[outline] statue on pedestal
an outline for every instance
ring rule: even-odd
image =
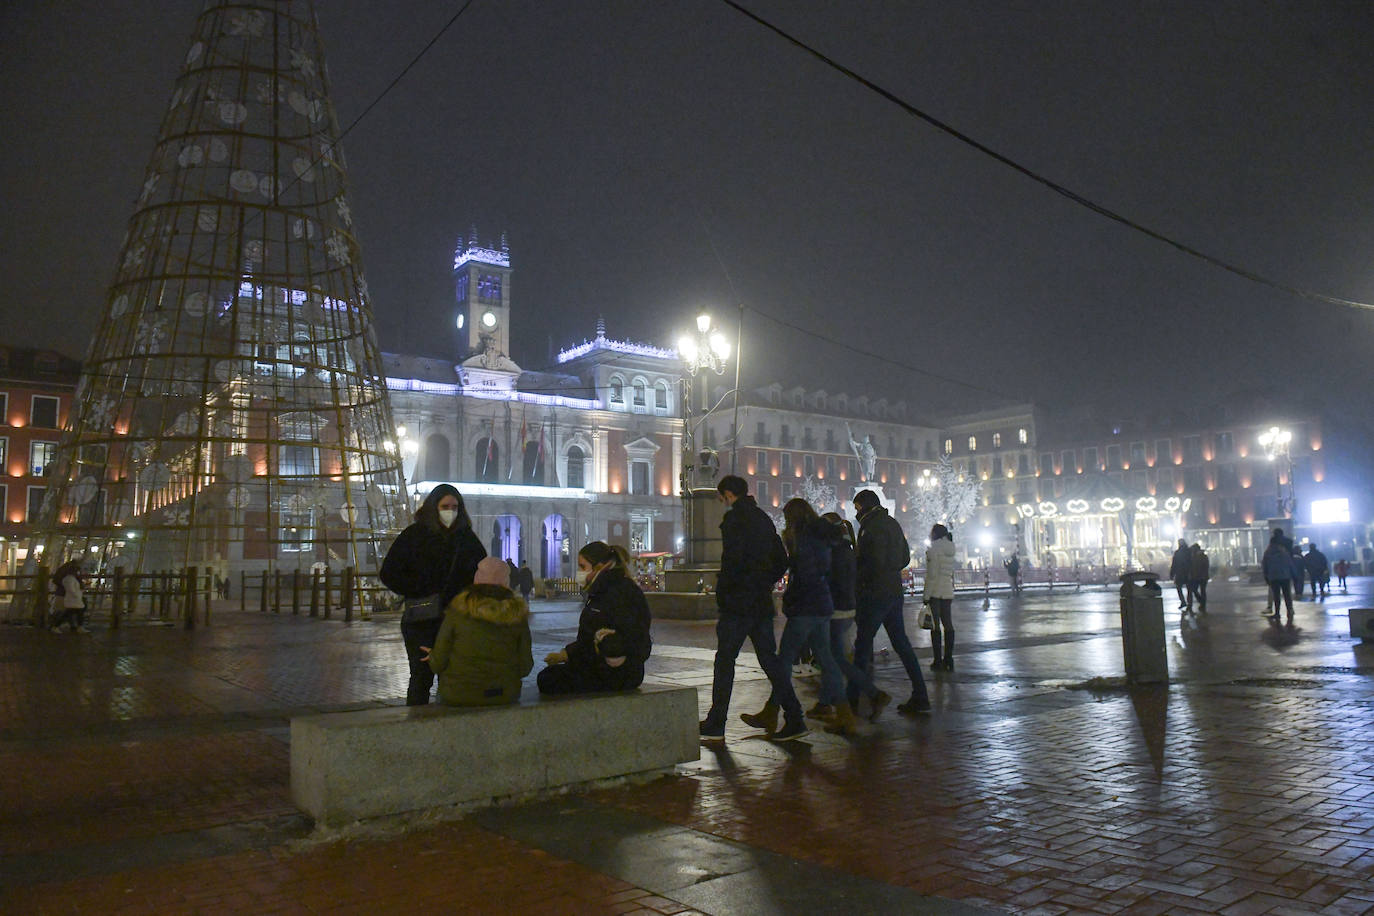
[[[876,451],[871,441],[871,436],[866,435],[862,443],[855,440],[852,430],[846,421],[846,427],[850,445],[860,466],[862,477],[862,482],[867,483],[873,482],[875,478]]]

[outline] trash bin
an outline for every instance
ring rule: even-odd
[[[1127,682],[1131,684],[1163,683],[1169,679],[1165,641],[1163,603],[1157,574],[1146,571],[1133,571],[1121,574],[1120,604],[1124,660]]]

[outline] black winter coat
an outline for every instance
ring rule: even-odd
[[[830,578],[829,584],[834,611],[853,611],[856,607],[856,563],[855,552],[844,532],[837,532],[837,536],[832,546]]]
[[[877,506],[865,513],[860,520],[860,530],[857,541],[856,570],[856,596],[860,601],[900,597],[903,593],[901,573],[910,563],[910,548],[899,524],[883,507]]]
[[[717,579],[717,603],[720,613],[773,616],[772,589],[785,570],[785,553],[781,553],[781,543],[772,521],[751,496],[740,496],[724,515],[720,525],[722,540],[721,569]]]
[[[455,530],[432,529],[421,522],[415,522],[403,530],[387,553],[379,573],[380,580],[388,589],[409,599],[417,599],[439,594],[442,608],[458,593],[472,584],[478,563],[487,556],[486,550],[470,528]]]
[[[830,589],[830,575],[833,543],[838,539],[838,532],[829,522],[817,519],[793,534],[788,571],[790,577],[782,598],[783,613],[788,617],[803,616],[829,616],[834,610]]]
[[[621,569],[612,567],[599,573],[588,588],[579,620],[577,639],[565,647],[568,665],[591,673],[608,690],[626,690],[636,688],[643,681],[645,664],[652,650],[650,609],[642,591]],[[615,668],[607,665],[603,658],[625,656],[625,662]],[[597,644],[596,634],[602,628],[616,631]]]

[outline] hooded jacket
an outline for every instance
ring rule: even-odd
[[[1291,581],[1293,576],[1291,555],[1289,550],[1283,541],[1271,541],[1262,558],[1262,568],[1264,579],[1269,582]]]
[[[474,584],[453,598],[449,604],[435,645],[430,654],[429,666],[439,676],[439,696],[446,705],[457,706],[497,705],[516,702],[519,698],[522,678],[532,670],[533,662],[527,605],[508,588],[498,585]]]
[[[891,599],[903,595],[901,572],[910,564],[910,548],[899,524],[882,506],[876,506],[861,515],[856,555],[857,573],[856,589],[858,601]]]
[[[722,542],[721,568],[717,578],[717,605],[721,613],[770,616],[774,614],[772,589],[784,572],[774,564],[785,557],[773,522],[757,504],[752,496],[745,495],[737,498],[720,523]]]
[[[954,593],[955,544],[949,539],[943,537],[931,543],[926,552],[926,566],[923,598],[927,603],[932,599],[953,600]]]

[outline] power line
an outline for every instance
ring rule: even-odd
[[[911,104],[892,92],[878,85],[732,0],[721,0],[727,5],[833,69],[896,105],[907,113],[1049,189],[1059,195],[1102,216],[1213,266],[1262,285],[1299,297],[1336,305],[1369,310],[1374,310],[1374,304],[1330,295],[1276,281],[1251,270],[1228,262],[1145,226],[1058,183],[1006,156]]]

